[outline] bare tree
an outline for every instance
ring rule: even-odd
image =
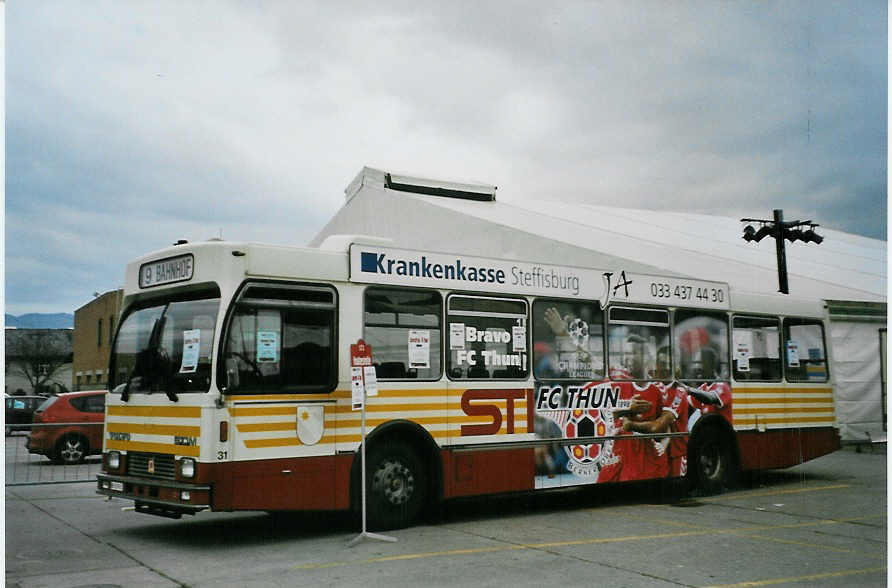
[[[19,375],[26,378],[35,394],[52,392],[54,387],[61,388],[61,392],[68,391],[66,387],[53,381],[54,376],[67,364],[72,361],[72,353],[71,332],[53,329],[21,329],[23,330],[7,331],[6,344],[6,367],[7,373]]]

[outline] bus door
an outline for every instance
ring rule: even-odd
[[[457,422],[450,424],[450,443],[459,446],[505,443],[506,451],[485,450],[456,452],[456,492],[460,494],[479,491],[494,492],[533,488],[533,453],[528,449],[508,452],[511,442],[530,440],[532,431],[532,408],[529,401],[528,304],[526,300],[492,296],[454,294],[447,297],[447,312],[446,339],[449,346],[446,363],[450,404],[460,410],[449,412],[457,416]]]
[[[331,395],[337,384],[336,352],[337,294],[333,287],[327,286],[256,282],[245,285],[238,296],[225,333],[222,362],[230,417],[229,448],[221,448],[218,459],[233,461],[233,508],[274,509],[325,509],[334,507],[335,401]]]

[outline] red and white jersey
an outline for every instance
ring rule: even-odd
[[[633,437],[618,439],[614,445],[614,452],[620,455],[621,470],[619,474],[619,481],[628,481],[667,476],[669,472],[669,465],[665,447],[656,439],[649,438],[643,439],[635,439],[635,433],[624,433],[625,437]],[[630,399],[636,395],[652,404],[648,411],[629,417],[632,421],[641,422],[654,420],[668,408],[664,405],[663,396],[663,390],[664,386],[660,383],[651,383],[641,388],[637,384],[633,383],[623,387],[624,391],[629,390],[620,397]],[[621,420],[617,429],[621,430]]]
[[[670,426],[670,432],[675,433],[682,433],[687,432],[689,408],[688,395],[687,391],[684,386],[677,385],[663,386],[661,397],[663,409],[670,412],[674,415],[674,419]],[[683,437],[675,437],[671,439],[668,450],[671,457],[677,457],[686,454],[686,439]]]
[[[664,410],[668,410],[674,414],[675,418],[670,426],[670,433],[686,433],[688,428],[689,409],[690,405],[687,391],[685,387],[680,385],[670,385],[663,388],[663,396]],[[685,475],[687,470],[686,458],[687,456],[687,436],[671,437],[668,441],[667,451],[670,471],[669,475],[678,477]]]

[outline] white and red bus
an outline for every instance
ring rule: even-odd
[[[378,239],[331,239],[318,250],[218,241],[178,245],[140,258],[127,266],[124,307],[111,356],[100,494],[134,500],[137,512],[173,517],[202,511],[355,509],[360,497],[361,416],[351,404],[350,346],[361,339],[371,347],[380,392],[366,402],[368,526],[381,529],[409,525],[431,502],[457,497],[592,484],[686,477],[709,492],[721,490],[738,470],[788,467],[839,448],[823,305],[819,302],[737,294],[721,282],[632,274],[620,268],[594,269],[393,248]]]

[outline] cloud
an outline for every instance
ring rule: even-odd
[[[532,2],[474,5],[435,3],[423,8],[413,3],[267,3],[257,7],[229,2],[126,4],[14,3],[7,6],[7,311],[23,313],[36,308],[69,311],[87,301],[94,290],[118,286],[126,261],[182,238],[197,240],[223,233],[226,238],[304,245],[343,203],[343,189],[364,164],[420,175],[498,184],[500,199],[546,199],[747,216],[767,216],[774,207],[843,230],[885,238],[886,197],[887,7],[884,3],[800,2],[786,3],[677,3],[654,10],[642,3]]]

